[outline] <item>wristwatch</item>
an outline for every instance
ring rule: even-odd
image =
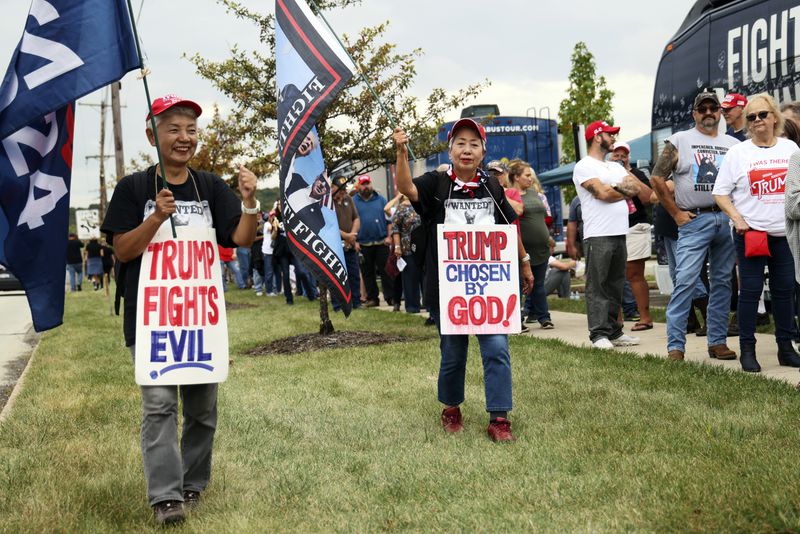
[[[530,263],[530,255],[526,253],[520,260],[520,263]]]
[[[241,212],[248,215],[255,215],[259,213],[260,211],[260,202],[257,198],[255,207],[251,208],[247,208],[242,201],[241,208]]]

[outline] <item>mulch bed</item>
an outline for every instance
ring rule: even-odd
[[[289,355],[318,350],[335,349],[410,341],[418,339],[412,337],[387,334],[379,332],[361,331],[340,331],[325,335],[316,333],[299,335],[287,338],[279,339],[262,346],[257,347],[244,353],[251,356],[278,355]]]

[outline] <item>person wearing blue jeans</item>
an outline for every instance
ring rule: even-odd
[[[667,342],[668,358],[677,361],[684,361],[687,321],[698,280],[707,255],[709,259],[709,299],[707,309],[708,356],[719,359],[736,359],[736,353],[728,348],[726,343],[731,290],[731,274],[734,264],[734,248],[729,229],[730,218],[716,205],[712,192],[717,176],[729,149],[739,143],[738,139],[719,133],[718,128],[721,116],[719,99],[713,91],[703,90],[695,98],[693,106],[694,128],[673,134],[668,138],[652,173],[651,182],[662,205],[678,226],[675,287],[667,309]],[[673,176],[674,187],[667,186],[669,175]]]
[[[71,292],[79,291],[82,285],[83,273],[83,263],[77,263],[75,264],[67,264],[67,270],[69,274],[70,288]]]
[[[468,335],[443,335],[439,305],[439,292],[437,226],[441,224],[510,225],[518,218],[496,177],[488,176],[479,166],[486,153],[486,136],[483,127],[471,119],[464,118],[454,123],[448,135],[449,153],[452,166],[445,171],[432,171],[412,180],[408,157],[408,136],[402,129],[396,128],[393,136],[396,146],[396,181],[398,191],[406,196],[423,223],[423,228],[427,231],[425,303],[439,331],[441,356],[438,383],[438,399],[444,406],[440,417],[443,430],[449,433],[459,433],[464,428],[460,405],[464,402],[465,372],[468,349]],[[486,409],[489,414],[488,436],[494,442],[509,442],[514,441],[508,414],[512,407],[512,378],[507,333],[477,335],[483,362]],[[529,263],[531,259],[517,233],[517,247],[525,293],[529,291],[534,282]]]
[[[731,288],[731,279],[730,275],[734,262],[734,248],[730,233],[729,218],[719,210],[696,213],[695,218],[680,226],[676,250],[676,283],[666,312],[667,326],[667,350],[685,352],[686,327],[689,312],[707,252],[709,256],[709,274],[710,292],[707,313],[707,331],[709,348],[726,344]]]
[[[236,255],[240,273],[241,275],[241,279],[245,287],[248,285],[251,259],[251,249],[247,247],[238,247],[236,250]]]
[[[546,329],[552,328],[552,323],[551,318],[547,304],[547,295],[545,289],[545,280],[547,272],[549,268],[547,261],[531,266],[534,279],[534,284],[531,293],[526,297],[525,306],[528,318],[526,322],[531,323],[537,321]]]

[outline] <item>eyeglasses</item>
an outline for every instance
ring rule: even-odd
[[[696,111],[700,113],[706,113],[708,112],[715,113],[719,111],[720,107],[716,105],[707,105],[705,106],[699,106],[695,108]]]
[[[761,120],[765,120],[771,112],[767,110],[763,111],[756,113],[747,114],[746,119],[749,122],[755,122],[757,118]]]

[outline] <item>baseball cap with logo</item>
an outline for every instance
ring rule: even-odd
[[[340,175],[333,178],[331,182],[335,193],[339,191],[347,188],[348,180],[346,176]]]
[[[360,185],[368,183],[371,183],[371,177],[366,174],[362,174],[364,175],[359,175],[357,178],[357,183]]]
[[[509,169],[508,170],[508,166],[503,163],[499,160],[494,160],[489,162],[486,166],[486,171],[493,171],[499,173],[507,173]]]
[[[605,121],[594,121],[586,127],[585,133],[585,137],[586,141],[591,141],[598,133],[605,132],[614,134],[619,133],[620,127],[615,127],[611,126]]]
[[[202,108],[196,103],[192,101],[184,99],[174,94],[171,94],[155,99],[152,103],[153,116],[157,116],[167,110],[175,106],[181,106],[188,107],[194,110],[199,118],[202,113]],[[147,120],[151,119],[148,112]]]
[[[721,108],[728,109],[738,106],[742,107],[746,106],[748,101],[746,97],[738,93],[728,93],[724,98],[720,104]]]
[[[462,118],[454,123],[449,132],[447,138],[448,143],[452,138],[455,132],[459,129],[465,127],[471,128],[477,132],[484,143],[486,143],[486,134],[483,126],[478,123],[472,119],[468,118]]]
[[[716,93],[712,92],[707,89],[705,89],[696,96],[693,107],[696,108],[703,102],[707,100],[711,100],[714,103],[719,106],[720,103]]]

